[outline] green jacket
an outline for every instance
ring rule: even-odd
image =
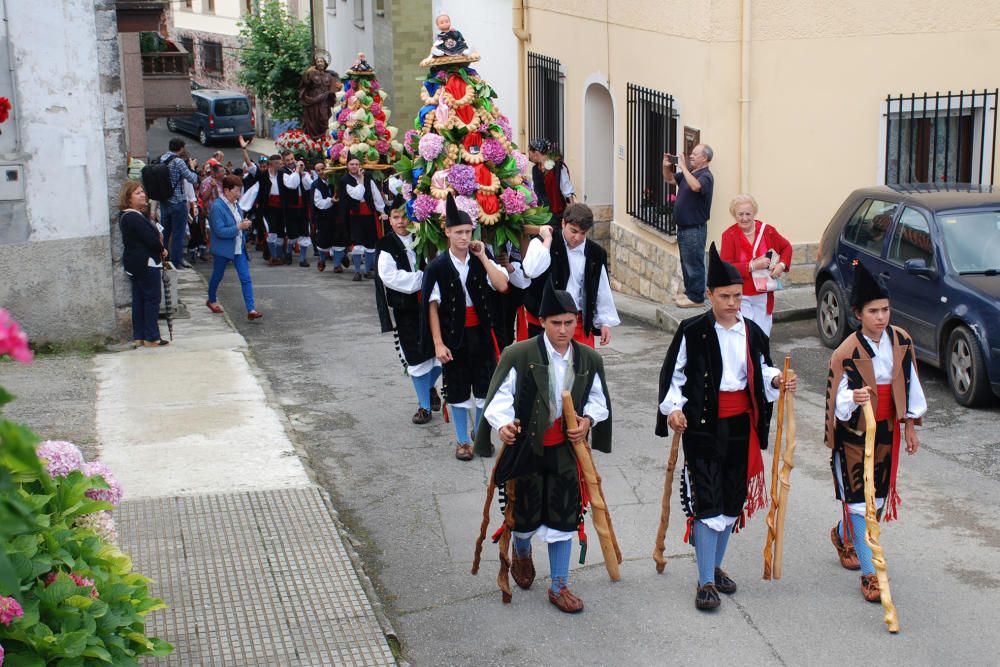
[[[535,454],[541,456],[543,452],[543,436],[550,422],[548,399],[548,357],[543,339],[544,333],[533,338],[508,346],[502,354],[490,385],[486,400],[487,407],[512,368],[517,370],[517,382],[514,398],[515,415],[521,420],[522,432],[526,429]],[[594,349],[573,341],[573,368],[576,376],[571,389],[571,393],[577,414],[582,416],[586,398],[590,392],[595,376],[600,377],[609,413],[608,418],[595,425],[590,434],[592,448],[607,453],[611,452],[612,432],[611,402],[605,377],[603,359]],[[479,425],[475,442],[475,453],[489,456],[492,428],[484,417]]]

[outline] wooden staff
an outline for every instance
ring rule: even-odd
[[[657,573],[662,573],[667,562],[664,556],[665,546],[665,537],[669,523],[670,505],[670,497],[672,493],[673,480],[681,436],[680,432],[674,431],[670,453],[668,458],[661,504],[661,515],[652,557],[656,564]]]
[[[780,475],[780,499],[778,509],[775,541],[774,546],[773,579],[781,579],[784,527],[788,509],[788,497],[790,490],[790,475],[794,466],[793,459],[796,443],[796,423],[794,409],[794,393],[789,393],[785,396],[787,413],[787,424],[786,441]],[[784,377],[787,381],[787,366]]]
[[[874,566],[880,590],[881,603],[884,609],[884,620],[890,633],[899,633],[898,615],[891,598],[887,568],[884,552],[879,542],[880,528],[876,512],[875,499],[874,460],[876,421],[870,401],[863,404],[862,408],[865,419],[864,482],[866,534],[865,539],[872,552],[872,562]]]
[[[499,548],[500,567],[497,577],[497,582],[502,594],[502,603],[509,604],[512,600],[512,591],[508,577],[511,566],[510,551],[511,532],[513,528],[513,510],[515,499],[515,481],[506,481],[507,502],[504,515],[505,529],[502,533],[498,544]]]
[[[475,544],[474,557],[471,570],[471,575],[477,575],[478,573],[483,544],[485,540],[488,529],[490,518],[490,511],[496,488],[495,477],[497,469],[502,458],[507,450],[507,445],[504,443],[495,461],[489,480],[480,528],[480,533]]]
[[[592,512],[592,520],[598,535],[607,571],[612,581],[617,581],[621,578],[619,564],[623,561],[617,542],[609,513],[601,486],[601,479],[596,470],[590,452],[590,448],[586,440],[571,442],[572,446],[583,473],[590,497]],[[578,424],[577,417],[570,392],[562,391],[563,407],[563,419],[568,429],[575,429]]]
[[[777,420],[775,434],[775,442],[772,453],[771,490],[771,506],[766,517],[767,533],[764,551],[764,564],[763,579],[769,581],[772,577],[772,564],[774,553],[774,545],[776,534],[776,526],[775,521],[780,499],[778,483],[779,479],[779,461],[781,457],[781,448],[786,390],[783,382],[779,391],[779,396],[777,404]],[[781,378],[786,380],[790,365],[790,356],[786,356]]]

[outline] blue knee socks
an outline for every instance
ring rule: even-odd
[[[699,586],[715,582],[714,571],[720,533],[710,528],[698,519],[694,523],[696,560],[699,578]]]
[[[866,529],[866,523],[864,515],[849,514],[852,528],[852,539],[861,567],[861,573],[865,575],[874,574],[875,570],[872,561],[872,552],[865,539]]]
[[[365,257],[365,269],[368,273],[374,271],[375,263],[375,252],[371,251],[367,251],[364,253]]]
[[[332,263],[336,266],[340,265],[345,255],[345,250],[332,249],[330,253]]]
[[[524,558],[530,555],[531,551],[531,542],[530,538],[520,538],[513,535],[513,545],[514,555],[520,558]]]
[[[731,528],[726,528],[718,534],[715,556],[715,568],[721,568],[721,567],[729,539],[732,533]]]
[[[361,255],[355,252],[352,256],[352,260],[354,268],[355,273],[362,274],[361,263]]]
[[[419,376],[410,376],[414,386],[418,401],[419,407],[430,411],[430,390],[432,385],[431,378],[433,373],[429,373]]]
[[[548,552],[550,565],[551,585],[550,587],[553,592],[558,594],[560,588],[568,586],[568,581],[569,563],[571,555],[572,543],[571,539],[548,543]]]
[[[300,245],[300,263],[305,263],[307,260],[307,255],[309,248],[308,246],[304,246]]]
[[[468,409],[451,405],[452,418],[455,428],[457,440],[458,444],[470,444],[470,439],[468,421]]]
[[[442,373],[443,369],[441,366],[434,366],[428,375],[430,379],[429,384],[430,387],[434,387],[437,381],[440,377]]]

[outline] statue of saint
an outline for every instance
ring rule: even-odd
[[[324,56],[316,56],[314,64],[303,73],[299,88],[299,99],[303,105],[303,113],[301,121],[301,126],[304,133],[313,138],[320,138],[328,132],[331,109],[335,102],[336,93],[342,89],[342,84],[338,74],[327,70],[328,64]]]

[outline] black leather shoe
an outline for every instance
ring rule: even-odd
[[[310,266],[309,262],[305,261],[300,261],[299,264],[300,267],[307,268]]]
[[[352,281],[359,282],[357,281],[362,281],[362,274],[356,272],[352,278]]]
[[[719,592],[729,595],[734,594],[737,590],[737,584],[728,576],[726,572],[719,568],[715,568],[714,573],[714,577],[715,585]]]
[[[709,583],[697,588],[695,604],[697,609],[706,611],[713,610],[719,607],[721,603],[719,596],[718,591],[713,583]]]

